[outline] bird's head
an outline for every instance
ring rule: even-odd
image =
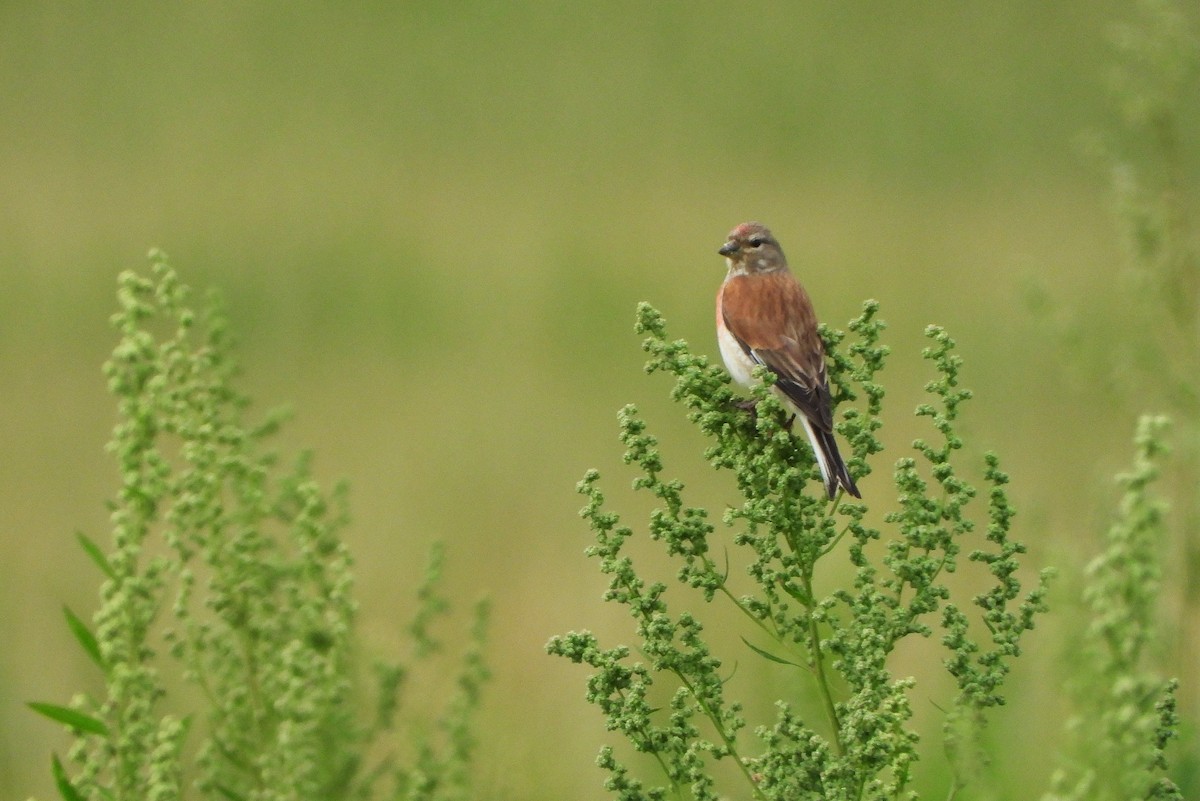
[[[725,243],[718,252],[725,257],[731,273],[765,273],[787,268],[786,259],[778,242],[767,227],[758,222],[746,222],[735,227],[729,234]]]

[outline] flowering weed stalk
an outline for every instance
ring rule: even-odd
[[[103,574],[100,606],[90,625],[68,609],[67,624],[104,677],[104,697],[78,696],[67,706],[37,702],[32,708],[69,728],[76,737],[66,763],[53,758],[55,781],[64,800],[162,801],[195,796],[229,801],[348,798],[459,799],[469,796],[468,767],[474,745],[469,728],[487,672],[480,653],[487,610],[480,605],[454,699],[449,701],[436,736],[411,737],[407,750],[370,765],[366,756],[388,746],[383,738],[396,730],[396,711],[410,668],[396,663],[378,667],[377,712],[373,723],[360,723],[352,563],[340,533],[347,521],[345,488],[326,493],[313,478],[307,454],[284,471],[261,443],[281,423],[279,413],[251,426],[242,417],[248,400],[230,386],[234,367],[225,320],[214,302],[200,316],[188,306],[189,292],[161,253],[154,252],[152,277],[126,273],[119,278],[119,312],[112,318],[121,338],[104,370],[120,414],[109,448],[118,461],[122,485],[111,505],[112,550],[81,536],[85,551]],[[431,624],[448,605],[437,589],[440,552],[436,552],[411,631],[417,660],[436,650]]]
[[[1137,451],[1132,469],[1117,478],[1124,491],[1115,519],[1105,535],[1105,550],[1088,565],[1083,596],[1090,620],[1075,658],[1075,673],[1069,686],[1076,711],[1067,727],[1075,751],[1054,777],[1053,790],[1044,801],[1115,801],[1119,799],[1156,799],[1162,801],[1182,801],[1184,795],[1166,773],[1165,746],[1180,733],[1176,707],[1177,680],[1163,680],[1153,668],[1153,649],[1159,641],[1158,608],[1162,580],[1161,555],[1166,537],[1165,504],[1151,491],[1165,450],[1166,418],[1145,415],[1139,422],[1136,438]]]
[[[968,764],[962,731],[975,731],[989,709],[1004,703],[1004,679],[1044,604],[1046,575],[1025,592],[1017,576],[1024,547],[1009,536],[1013,514],[1004,489],[1007,480],[994,453],[984,457],[981,519],[966,514],[980,491],[961,474],[955,458],[963,444],[954,427],[969,392],[959,386],[960,360],[946,331],[931,325],[924,355],[936,373],[916,414],[929,420],[933,437],[914,442],[915,456],[900,459],[892,476],[900,499],[882,531],[866,524],[867,505],[842,495],[827,501],[809,447],[786,428],[784,411],[769,390],[771,375],[762,373],[755,415],[737,408],[726,371],[690,351],[685,341],[668,339],[661,314],[641,303],[636,319],[649,359],[645,370],[673,376],[672,396],[711,442],[703,455],[715,469],[730,471],[743,501],[722,516],[755,590],[739,596],[728,587],[729,568],[712,555],[719,535],[706,509],[685,504],[683,483],[667,477],[657,441],[632,405],[619,413],[626,462],[640,471],[633,485],[659,500],[644,531],[679,563],[674,583],[710,603],[730,603],[743,617],[745,650],[808,677],[821,700],[815,709],[780,697],[774,721],[759,721],[751,731],[741,703],[726,696],[727,663],[743,654],[715,654],[698,616],[668,607],[669,583],[641,575],[624,546],[635,531],[605,506],[597,471],[589,471],[578,485],[595,542],[588,550],[611,580],[605,599],[625,606],[635,622],[638,645],[604,647],[590,631],[573,632],[550,639],[549,652],[592,667],[587,698],[605,714],[606,726],[655,759],[662,775],[652,782],[635,777],[610,745],[602,749],[598,763],[608,772],[607,787],[621,800],[678,798],[711,801],[724,797],[839,800],[912,798],[917,745],[909,696],[917,678],[893,674],[888,661],[903,638],[939,636],[947,652],[942,664],[958,688],[947,708],[947,730],[956,764]],[[830,378],[852,474],[860,478],[871,472],[870,459],[879,453],[883,387],[876,381],[887,357],[877,303],[869,300],[849,327],[853,340],[843,349],[844,333],[824,328]],[[953,597],[947,579],[964,560],[982,565],[991,581],[965,603]],[[854,574],[848,585],[819,595],[815,578],[838,561],[848,561]],[[732,760],[745,785],[740,789],[718,787],[713,763]],[[649,697],[656,684],[667,684],[668,707],[656,709]]]

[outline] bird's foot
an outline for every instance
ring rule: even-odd
[[[734,401],[731,405],[735,408],[748,413],[750,426],[757,426],[757,400],[753,399]]]

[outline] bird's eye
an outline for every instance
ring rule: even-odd
[[[748,244],[752,247],[761,247],[765,242],[764,238],[758,237],[754,237],[748,240]]]

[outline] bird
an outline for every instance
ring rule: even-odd
[[[737,383],[749,387],[754,385],[753,368],[761,364],[777,377],[772,389],[802,423],[814,453],[828,497],[834,500],[840,487],[856,498],[862,497],[839,452],[833,430],[832,400],[827,375],[823,342],[819,334],[817,317],[810,296],[791,272],[781,246],[769,229],[759,222],[746,222],[734,227],[717,253],[725,257],[728,271],[716,297],[716,322],[719,348],[728,372]]]

